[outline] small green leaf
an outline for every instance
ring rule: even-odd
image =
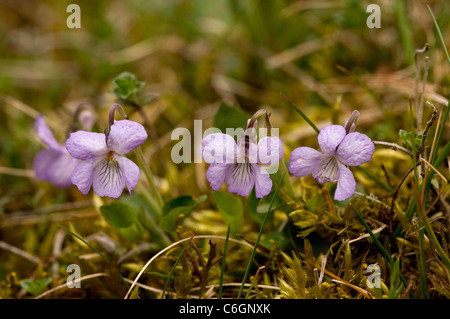
[[[226,133],[226,129],[229,128],[233,129],[246,127],[249,117],[247,113],[246,113],[241,109],[237,107],[232,106],[225,103],[222,103],[216,114],[214,118],[214,127],[220,129],[222,133]]]
[[[44,278],[43,280],[39,281],[33,281],[29,279],[22,280],[20,284],[23,289],[35,296],[37,296],[41,294],[47,286],[51,283],[52,279],[50,278]]]
[[[190,195],[182,195],[166,203],[163,208],[162,213],[161,219],[159,223],[160,228],[164,231],[169,233],[175,230],[177,220],[182,214],[181,221],[188,217],[197,206],[201,203],[206,200],[207,196],[203,194],[199,199],[195,199]]]
[[[140,91],[145,84],[145,82],[141,82],[136,79],[135,75],[129,72],[123,72],[113,79],[114,88],[111,93],[115,94],[119,99],[133,101],[138,96]]]
[[[138,221],[137,217],[137,213],[135,209],[131,205],[121,202],[113,202],[113,203],[101,206],[100,211],[107,222],[116,228],[126,228],[131,226]]]
[[[216,205],[219,211],[227,224],[231,224],[231,233],[233,234],[240,233],[242,229],[243,225],[243,207],[242,202],[240,197],[231,194],[227,192],[217,191],[213,191],[213,197],[216,203]]]

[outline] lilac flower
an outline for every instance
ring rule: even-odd
[[[73,157],[82,161],[76,166],[72,173],[71,178],[72,183],[76,185],[82,193],[86,195],[89,191],[92,185],[95,193],[99,196],[105,196],[117,198],[121,195],[124,188],[126,185],[130,193],[137,184],[139,176],[139,167],[124,155],[141,145],[147,138],[147,134],[144,128],[141,124],[127,120],[120,120],[111,125],[108,136],[102,133],[98,133],[82,131],[72,133],[66,144],[66,148]]]
[[[344,200],[352,196],[355,190],[356,183],[352,173],[347,166],[357,166],[365,163],[371,160],[375,148],[373,143],[369,137],[363,134],[356,132],[352,132],[354,126],[347,131],[343,126],[337,125],[330,125],[323,128],[318,135],[318,142],[322,152],[320,152],[308,147],[301,147],[297,148],[291,153],[289,170],[294,176],[301,177],[311,174],[320,183],[338,181],[334,199],[340,201]]]
[[[48,145],[48,149],[43,150],[36,155],[33,162],[34,171],[37,178],[42,181],[48,182],[60,188],[67,188],[72,185],[71,176],[72,171],[80,161],[74,158],[69,154],[64,145],[58,142],[47,125],[42,115],[39,115],[35,122],[35,131],[44,144]]]
[[[207,135],[202,141],[201,152],[203,159],[210,164],[206,176],[213,190],[218,191],[224,182],[227,184],[229,192],[237,193],[242,196],[247,196],[255,186],[255,193],[257,198],[261,198],[270,193],[272,186],[272,181],[269,174],[261,164],[266,165],[270,165],[278,163],[283,158],[283,149],[281,141],[278,137],[262,137],[257,144],[256,129],[250,128],[243,132],[238,139],[236,143],[231,135],[220,133],[215,133]]]

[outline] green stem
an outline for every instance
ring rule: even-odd
[[[158,190],[154,181],[152,173],[149,166],[146,162],[141,148],[139,145],[134,151],[135,154],[140,166],[143,170],[149,183],[152,192],[157,202],[158,206],[158,210],[160,213],[163,206],[164,206],[164,202],[160,193]],[[119,104],[116,103],[111,106],[109,113],[109,127],[114,124],[114,114],[117,109],[122,119],[128,119],[127,115],[123,109]]]
[[[288,178],[286,183],[285,183],[287,191],[287,193],[291,198],[295,198],[295,193],[291,180]],[[282,160],[282,166],[281,164],[282,172],[283,174],[287,174],[288,170],[288,169],[284,160]]]
[[[139,147],[134,150],[137,159],[145,174],[150,186],[152,192],[157,202],[159,207],[159,211],[161,211],[162,207],[164,206],[164,202],[160,193],[157,188],[152,175],[150,168],[147,164],[144,158],[144,155],[141,148]]]
[[[240,299],[247,278],[258,246],[263,230],[268,219],[269,214],[271,213],[271,209],[275,199],[278,191],[286,174],[286,172],[285,172],[281,179],[273,196],[267,212],[264,219],[260,230],[256,241],[250,258],[246,269],[240,289],[238,295],[237,299]]]

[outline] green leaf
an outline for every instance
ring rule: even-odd
[[[143,208],[146,212],[148,212],[154,219],[159,218],[159,213],[152,204],[150,204],[146,197],[143,194],[139,193],[134,193],[134,194],[122,196],[120,200],[120,202],[122,202],[127,204],[133,207],[137,212],[141,212]]]
[[[248,114],[241,109],[237,107],[232,106],[225,103],[222,103],[214,118],[214,127],[220,129],[222,133],[226,133],[226,129],[229,128],[233,129],[241,127],[242,128],[246,127],[248,118],[250,118]]]
[[[114,88],[112,91],[118,98],[123,100],[134,101],[136,97],[145,84],[145,82],[141,82],[136,79],[135,75],[129,72],[123,72],[113,79]]]
[[[173,199],[165,204],[162,211],[162,216],[159,225],[162,230],[169,233],[175,230],[177,219],[181,218],[180,222],[190,215],[195,208],[201,203],[206,200],[207,196],[203,194],[199,199],[195,199],[190,195],[183,195],[174,199]],[[179,216],[184,215],[181,217]]]
[[[20,284],[23,289],[35,296],[37,296],[41,294],[47,286],[51,283],[52,279],[50,278],[44,278],[43,280],[39,281],[33,281],[29,279],[22,280]]]
[[[219,211],[227,224],[231,224],[231,232],[234,234],[242,232],[243,222],[243,205],[240,197],[231,194],[227,192],[219,191],[213,191],[212,195],[216,203],[216,205]]]
[[[142,238],[143,232],[143,228],[140,222],[138,217],[138,213],[135,208],[128,204],[118,201],[110,204],[101,206],[100,211],[107,222],[115,228],[116,228],[121,236],[132,241],[137,241]]]
[[[122,202],[117,201],[110,204],[104,205],[100,207],[100,211],[107,222],[116,228],[125,228],[129,227],[138,222],[136,210],[130,205]]]

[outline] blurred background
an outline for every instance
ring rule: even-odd
[[[283,98],[280,93],[288,97],[320,127],[332,122],[343,124],[355,108],[360,111],[358,130],[376,139],[399,143],[398,129],[409,129],[409,102],[414,96],[415,71],[414,52],[429,43],[429,52],[419,55],[418,62],[422,75],[425,55],[429,57],[429,65],[426,95],[440,110],[448,97],[450,80],[448,64],[426,4],[431,6],[448,46],[450,42],[450,3],[446,1],[335,0],[331,1],[183,0],[77,1],[81,11],[81,28],[69,29],[66,22],[71,12],[66,12],[68,5],[75,1],[0,0],[0,240],[16,244],[29,252],[45,251],[50,243],[43,234],[49,230],[42,220],[62,220],[95,216],[91,201],[80,194],[76,187],[62,190],[36,180],[32,170],[33,157],[44,147],[34,132],[33,125],[38,114],[43,114],[57,139],[63,143],[77,105],[89,102],[97,111],[96,131],[103,131],[107,124],[107,112],[115,97],[111,93],[112,79],[125,70],[131,72],[146,84],[142,92],[159,95],[157,100],[143,109],[154,134],[142,147],[165,197],[170,198],[186,193],[197,195],[208,190],[209,185],[205,179],[206,164],[173,164],[170,159],[172,129],[184,126],[192,131],[195,119],[203,119],[203,129],[212,126],[214,116],[223,101],[241,109],[249,115],[263,107],[272,113],[272,125],[279,128],[286,154],[300,145],[316,146],[316,134]],[[370,14],[365,11],[372,2],[381,7],[381,28],[368,28],[366,21]],[[134,113],[131,118],[142,123],[142,114]],[[0,279],[8,271],[0,266]],[[36,232],[24,232],[30,226]],[[430,112],[425,108],[425,120]],[[51,214],[45,209],[52,206]]]

